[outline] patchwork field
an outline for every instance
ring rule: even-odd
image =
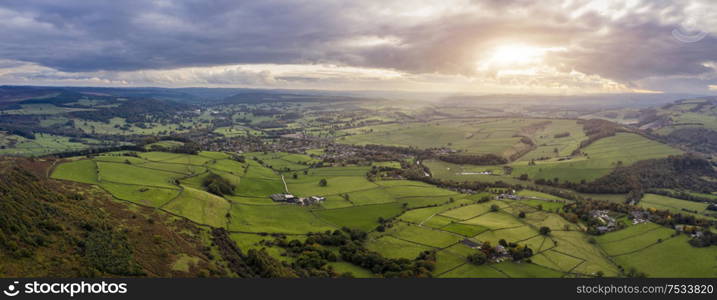
[[[627,269],[633,268],[640,272],[644,272],[650,277],[717,277],[717,257],[714,250],[709,247],[703,248],[695,248],[688,243],[689,237],[683,234],[674,236],[674,231],[655,224],[646,223],[629,227],[619,231],[609,233],[597,238],[599,244],[612,258],[618,264]]]
[[[530,126],[541,122],[541,120],[529,119],[482,119],[480,120],[448,120],[425,123],[415,123],[382,125],[352,129],[343,132],[346,136],[339,138],[339,142],[359,145],[368,144],[377,144],[406,147],[431,148],[444,146],[462,150],[475,154],[484,154],[491,153],[508,156],[525,149],[525,146],[516,135],[522,133]]]
[[[676,213],[691,215],[701,218],[716,219],[717,212],[707,210],[709,203],[691,201],[673,198],[655,194],[650,194],[648,193],[641,199],[638,205],[645,208],[652,208],[660,210],[667,210]]]
[[[365,176],[370,167],[339,167],[311,168],[303,163],[308,156],[283,153],[278,155],[280,160],[306,166],[306,172],[289,173],[269,168],[264,159],[278,159],[268,154],[259,160],[247,159],[245,163],[232,160],[229,155],[217,152],[203,152],[197,155],[156,152],[143,152],[136,156],[125,151],[59,163],[51,174],[52,178],[98,185],[119,199],[160,209],[203,225],[227,228],[241,247],[258,249],[260,241],[273,239],[269,234],[281,234],[300,239],[309,233],[349,227],[370,232],[366,247],[387,257],[412,259],[425,250],[436,250],[438,259],[433,275],[439,277],[555,277],[618,276],[619,266],[634,267],[653,276],[668,276],[685,272],[653,265],[637,254],[667,247],[689,252],[707,260],[708,254],[702,249],[691,248],[683,237],[672,237],[672,230],[652,224],[642,224],[598,237],[592,243],[579,224],[570,223],[556,213],[567,201],[559,197],[528,190],[519,191],[522,200],[493,199],[483,203],[485,197],[494,198],[490,193],[462,194],[420,182],[401,180],[368,181]],[[463,244],[464,239],[497,245],[501,239],[530,247],[534,254],[530,263],[503,263],[478,266],[468,263],[467,256],[478,251]],[[323,195],[327,197],[324,203],[307,207],[273,202],[268,197],[271,193],[282,193],[285,189],[298,196]],[[218,174],[234,186],[234,195],[219,196],[205,192],[204,181],[210,173]],[[337,261],[332,267],[362,277],[372,277],[371,271]],[[676,199],[663,199],[647,194],[644,204],[677,205]],[[281,256],[282,248],[270,247],[266,250],[281,260],[291,262],[292,258]],[[687,209],[705,209],[701,203],[686,203]],[[538,228],[543,226],[549,227],[552,232],[547,236],[539,234]],[[710,274],[710,267],[694,266],[699,270],[695,274]],[[380,222],[393,219],[391,226],[382,227]],[[326,187],[319,184],[320,179],[327,179]]]
[[[531,166],[526,162],[517,162],[512,164],[514,177],[525,173],[532,179],[552,179],[557,178],[562,181],[578,182],[582,180],[591,181],[607,174],[619,165],[628,166],[640,160],[665,157],[682,153],[682,151],[631,133],[619,133],[614,136],[601,139],[583,149],[584,156],[561,161],[553,159],[545,161],[536,161],[536,165]]]

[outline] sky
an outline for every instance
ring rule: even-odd
[[[94,0],[90,1],[23,0],[0,1],[0,85],[27,85],[206,87],[244,87],[281,89],[370,90],[491,94],[676,93],[717,94],[717,1],[711,0],[546,0],[540,1],[518,0],[363,0],[359,1],[305,0],[286,1],[186,0]]]

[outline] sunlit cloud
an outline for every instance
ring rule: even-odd
[[[108,85],[125,86],[204,86],[325,89],[373,89],[491,93],[685,92],[714,92],[717,56],[717,3],[707,0],[676,1],[624,0],[548,0],[539,2],[526,0],[380,1],[261,1],[253,2],[217,0],[210,5],[201,1],[155,1],[123,3],[107,0],[54,2],[38,0],[0,2],[0,61],[0,84]],[[681,40],[672,36],[675,29],[683,30],[686,38]]]

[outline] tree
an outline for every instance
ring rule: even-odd
[[[541,228],[540,226],[539,233],[542,235],[546,236],[550,234],[551,230],[549,227],[543,226]]]
[[[525,218],[526,216],[525,212],[523,212],[521,211],[518,216],[520,217],[518,218]]]
[[[292,178],[294,179],[298,179],[298,174],[297,173],[293,173]]]
[[[491,205],[490,209],[492,212],[496,212],[500,209],[499,208],[497,205],[493,204],[494,205]]]
[[[319,182],[319,186],[325,187],[328,184],[326,179],[321,179]]]
[[[472,263],[476,265],[481,265],[485,264],[488,260],[488,259],[487,255],[483,252],[478,252],[467,256],[467,260]]]

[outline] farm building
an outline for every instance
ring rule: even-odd
[[[466,238],[461,241],[461,243],[471,248],[476,249],[480,247],[481,245],[481,244],[472,240]]]
[[[317,204],[325,200],[325,198],[320,196],[301,197],[297,197],[291,194],[284,194],[278,193],[270,195],[271,199],[276,202],[280,202],[295,203],[301,205],[308,205]]]
[[[290,194],[273,194],[269,196],[273,201],[278,202],[294,202],[296,198],[294,195]]]

